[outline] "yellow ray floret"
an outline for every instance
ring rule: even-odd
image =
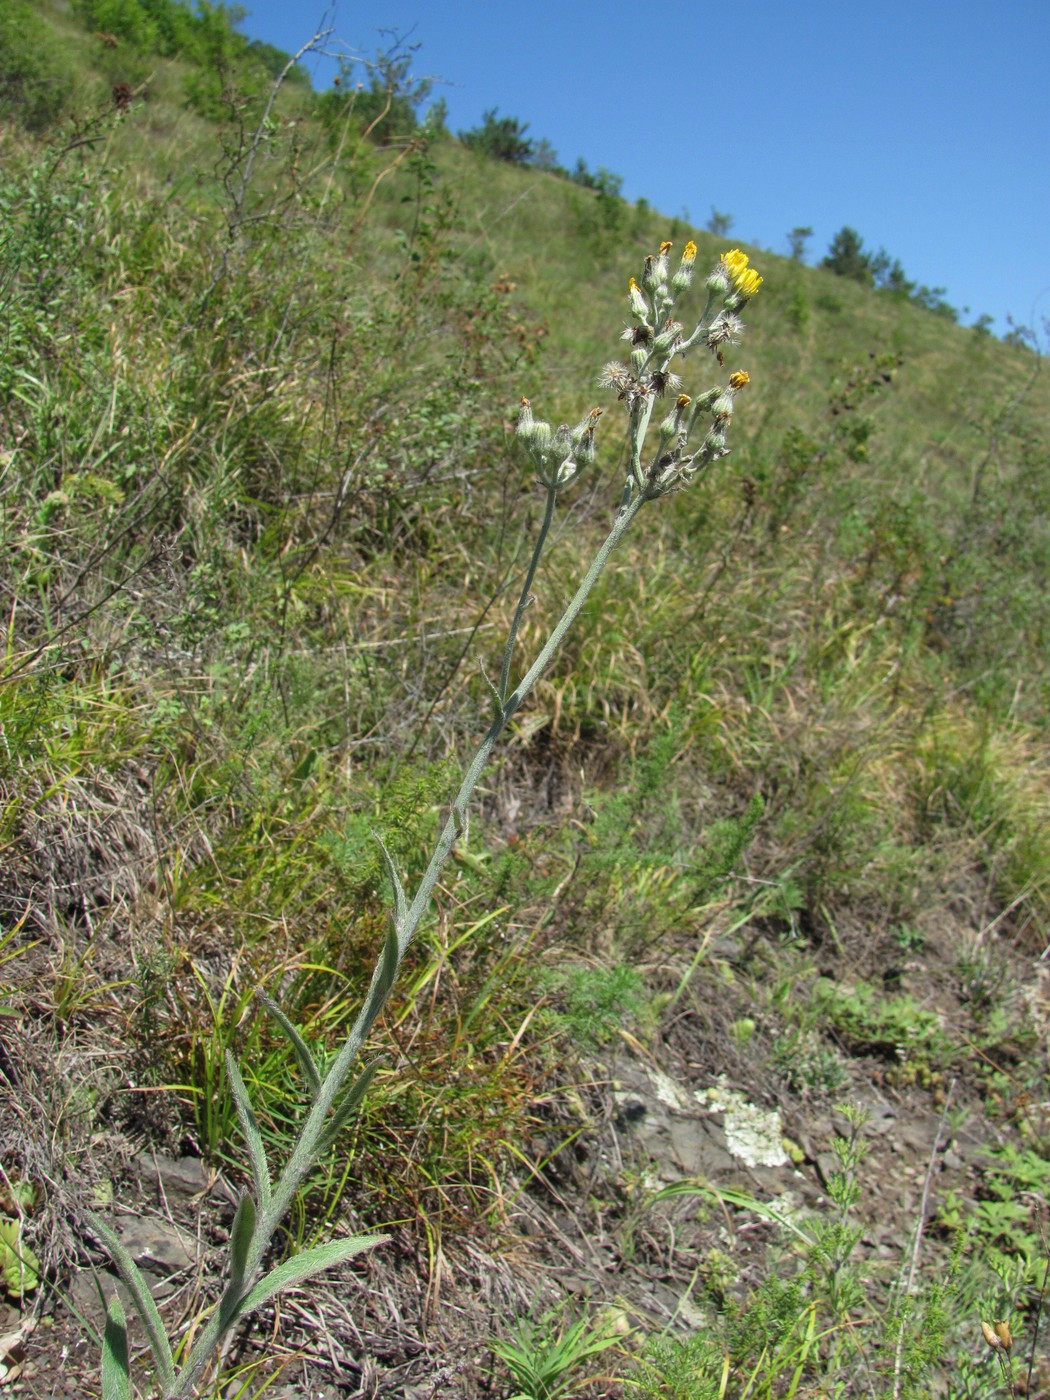
[[[721,262],[727,276],[736,292],[746,298],[754,297],[764,280],[754,269],[750,268],[748,256],[739,249],[734,249],[722,255]]]

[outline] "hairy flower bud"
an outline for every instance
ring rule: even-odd
[[[676,270],[671,282],[672,289],[677,294],[687,289],[691,285],[694,269],[694,263],[697,251],[697,245],[691,239],[685,246],[679,266]]]
[[[678,321],[669,320],[664,325],[660,332],[653,341],[653,350],[663,358],[673,353],[682,340],[682,326]]]
[[[534,418],[530,401],[523,397],[520,402],[518,421],[515,434],[523,444],[530,457],[538,465],[551,443],[552,431],[549,423]]]
[[[690,396],[681,393],[676,400],[672,412],[660,423],[658,431],[662,450],[672,442],[683,436],[683,424],[685,413],[691,402]]]
[[[668,269],[667,254],[671,246],[670,242],[661,243],[659,254],[646,256],[642,278],[642,285],[644,289],[652,294],[662,288],[666,282]]]
[[[578,469],[591,465],[595,459],[596,454],[595,433],[597,422],[603,411],[600,407],[596,407],[572,430],[573,459]]]
[[[647,323],[649,307],[635,279],[631,277],[629,281],[628,293],[632,314],[643,323]]]

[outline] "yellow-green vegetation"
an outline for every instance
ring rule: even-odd
[[[74,1316],[64,1303],[75,1267],[97,1266],[108,1305],[142,1154],[199,1159],[229,1186],[198,1209],[194,1284],[83,1319],[107,1340],[106,1394],[147,1393],[151,1328],[173,1340],[166,1390],[216,1317],[225,1255],[306,1290],[239,1331],[178,1393],[251,1393],[293,1363],[319,1384],[443,1385],[449,1394],[569,1395],[585,1384],[653,1396],[1002,1394],[1018,1375],[1045,1387],[1038,1330],[1045,1282],[1050,795],[1050,395],[1038,355],[831,272],[724,242],[552,172],[496,160],[416,118],[421,92],[397,56],[324,98],[233,33],[223,12],[143,0],[88,0],[68,6],[9,5],[0,19],[0,573],[5,625],[0,677],[0,1263],[11,1307],[44,1321],[26,1355],[47,1393]],[[634,1133],[652,1105],[629,1091],[642,1073],[704,1091],[720,1077],[785,1118],[785,1177],[717,1178]],[[258,1200],[299,1150],[312,1092],[339,1062],[383,947],[378,999],[342,1132],[294,1182],[262,1261],[250,1252]],[[705,335],[676,367],[692,400],[652,380],[658,287],[674,284],[688,334],[715,266],[748,334]],[[519,695],[525,677],[621,511],[661,494],[611,552],[571,629]],[[337,1274],[350,1324],[307,1274],[358,1252],[380,1232],[393,1242]],[[463,772],[488,733],[490,757],[461,803]],[[81,1391],[98,1393],[98,1348],[78,1361]],[[666,1089],[677,1125],[702,1115]],[[545,437],[539,416],[579,427]]]

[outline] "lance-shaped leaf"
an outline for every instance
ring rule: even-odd
[[[248,1254],[255,1235],[256,1215],[255,1204],[250,1194],[246,1192],[242,1196],[235,1215],[230,1237],[230,1273],[228,1292],[239,1297],[244,1288]]]
[[[236,1061],[231,1051],[227,1050],[225,1058],[227,1070],[243,1135],[247,1146],[255,1191],[261,1207],[265,1212],[271,1197],[271,1183],[262,1135],[250,1098]]]
[[[392,858],[383,840],[377,833],[373,831],[373,835],[379,847],[385,870],[393,888],[394,906],[394,924],[399,934],[403,928],[407,913],[407,904],[403,887]]]
[[[102,1400],[130,1400],[131,1394],[126,1322],[124,1311],[118,1295],[114,1295],[108,1310],[102,1344],[101,1387]]]
[[[368,1065],[357,1078],[336,1109],[317,1145],[317,1156],[321,1155],[333,1145],[346,1123],[359,1106],[377,1071],[381,1062],[378,1057]]]
[[[390,1237],[385,1235],[358,1235],[350,1238],[328,1242],[304,1251],[283,1262],[255,1286],[232,1315],[231,1321],[240,1321],[284,1289],[294,1287],[321,1272],[388,1241]]]
[[[309,1046],[293,1023],[273,1000],[262,992],[256,992],[258,999],[269,1013],[278,1023],[290,1041],[310,1090],[311,1096],[315,1097],[321,1088],[321,1079],[315,1058]]]
[[[91,1212],[85,1212],[85,1216],[92,1231],[107,1249],[129,1293],[132,1302],[144,1325],[158,1373],[158,1379],[165,1392],[169,1391],[175,1384],[175,1368],[171,1350],[160,1314],[143,1276],[131,1255],[111,1228]]]
[[[372,1011],[370,1022],[381,1008],[396,978],[401,956],[397,927],[391,921],[380,960],[380,975],[374,988],[371,1003]]]

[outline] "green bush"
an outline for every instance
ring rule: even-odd
[[[0,9],[0,120],[15,121],[31,132],[41,132],[57,123],[70,107],[76,83],[76,75],[63,50],[54,44],[51,33],[32,7],[21,0],[11,0]]]

